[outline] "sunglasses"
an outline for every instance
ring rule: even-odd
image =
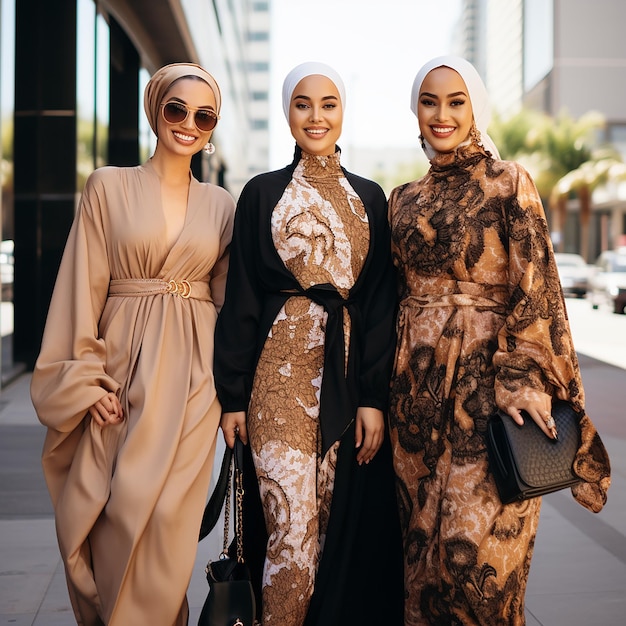
[[[194,122],[198,130],[205,132],[213,130],[217,123],[219,116],[213,110],[207,109],[194,109],[175,101],[160,104],[161,105],[163,117],[165,121],[171,124],[176,124],[183,123],[187,118],[190,112],[194,112]]]

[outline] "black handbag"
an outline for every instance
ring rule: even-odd
[[[523,410],[524,426],[517,425],[508,414],[500,411],[491,417],[487,426],[487,447],[490,464],[502,503],[506,504],[512,502],[537,497],[575,485],[582,480],[573,473],[573,462],[581,441],[580,430],[580,417],[566,401],[554,401],[551,413],[554,418],[558,434],[558,440],[548,438],[530,416]]]
[[[234,451],[227,447],[216,487],[206,506],[200,533],[200,539],[207,535],[216,524],[223,503],[225,508],[223,549],[217,560],[208,562],[205,570],[209,587],[209,591],[198,620],[198,626],[253,626],[255,622],[256,603],[248,568],[243,559],[243,546],[242,507],[244,491],[243,486],[243,445],[240,439],[236,436]],[[234,512],[235,556],[230,554],[228,540],[230,522],[231,500],[234,491]]]

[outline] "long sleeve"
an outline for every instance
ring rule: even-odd
[[[578,362],[572,339],[563,296],[542,205],[533,182],[525,170],[518,166],[517,192],[511,205],[507,206],[509,259],[509,289],[512,297],[507,317],[498,337],[498,349],[494,356],[496,401],[501,408],[509,405],[515,393],[524,387],[537,389],[557,398],[568,401],[581,415],[582,440],[574,469],[584,482],[572,490],[579,503],[595,511],[600,510],[605,502],[610,480],[610,467],[608,455],[590,419],[585,413],[585,400]]]
[[[32,400],[40,420],[44,425],[62,432],[71,431],[80,423],[88,408],[109,391],[117,391],[119,384],[106,373],[106,347],[98,332],[98,325],[107,296],[110,278],[102,213],[104,190],[98,171],[89,178],[82,196],[78,212],[68,237],[50,305],[40,353],[33,374],[31,386]]]
[[[520,169],[516,195],[506,210],[508,221],[509,275],[509,291],[512,297],[506,321],[499,334],[499,349],[493,358],[498,370],[496,389],[501,397],[514,392],[520,387],[529,386],[560,398],[573,400],[579,409],[584,406],[584,397],[581,385],[570,389],[570,381],[579,378],[577,359],[573,347],[563,299],[543,209],[533,182],[525,171]]]
[[[249,184],[243,190],[237,205],[235,216],[229,266],[226,287],[226,298],[217,321],[215,340],[215,362],[214,366],[217,392],[224,411],[246,411],[249,400],[256,359],[259,326],[263,307],[264,297],[259,282],[259,278],[254,260],[259,258],[258,247],[259,227],[255,201],[256,194],[253,185]]]
[[[233,227],[233,217],[229,212],[228,219],[224,220],[220,234],[220,256],[211,271],[210,286],[211,296],[217,312],[220,312],[224,302],[228,270],[230,262],[230,243],[232,239]]]
[[[395,330],[396,298],[395,276],[391,256],[390,230],[387,218],[387,205],[383,190],[369,183],[370,193],[366,195],[365,190],[361,191],[356,181],[350,180],[363,200],[366,207],[371,207],[369,214],[372,220],[371,235],[371,254],[364,282],[360,287],[362,291],[359,300],[362,322],[362,335],[359,339],[361,360],[359,370],[358,390],[359,394],[359,406],[370,406],[386,411],[388,400],[390,379],[396,340]]]

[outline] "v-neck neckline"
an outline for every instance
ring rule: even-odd
[[[163,222],[164,236],[165,240],[164,245],[166,252],[166,258],[170,255],[180,241],[188,223],[190,216],[191,199],[194,180],[190,170],[185,212],[181,227],[178,233],[173,239],[171,243],[166,239],[167,235],[167,220],[165,214],[163,199],[162,180],[159,175],[151,160],[149,160],[148,164],[158,184],[159,211]]]

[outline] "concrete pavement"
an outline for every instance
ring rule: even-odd
[[[624,623],[626,612],[626,369],[580,354],[581,368],[587,396],[587,408],[611,455],[613,480],[607,505],[600,514],[594,515],[575,503],[569,491],[552,494],[544,499],[526,599],[527,626],[600,626]],[[29,398],[30,376],[26,373],[4,389],[0,397],[0,626],[70,626],[74,624],[57,547],[50,503],[41,473],[39,459],[44,430],[37,420]],[[204,569],[207,558],[218,556],[220,538],[217,534],[200,543],[189,594],[191,613],[190,624],[195,624],[207,590]]]

